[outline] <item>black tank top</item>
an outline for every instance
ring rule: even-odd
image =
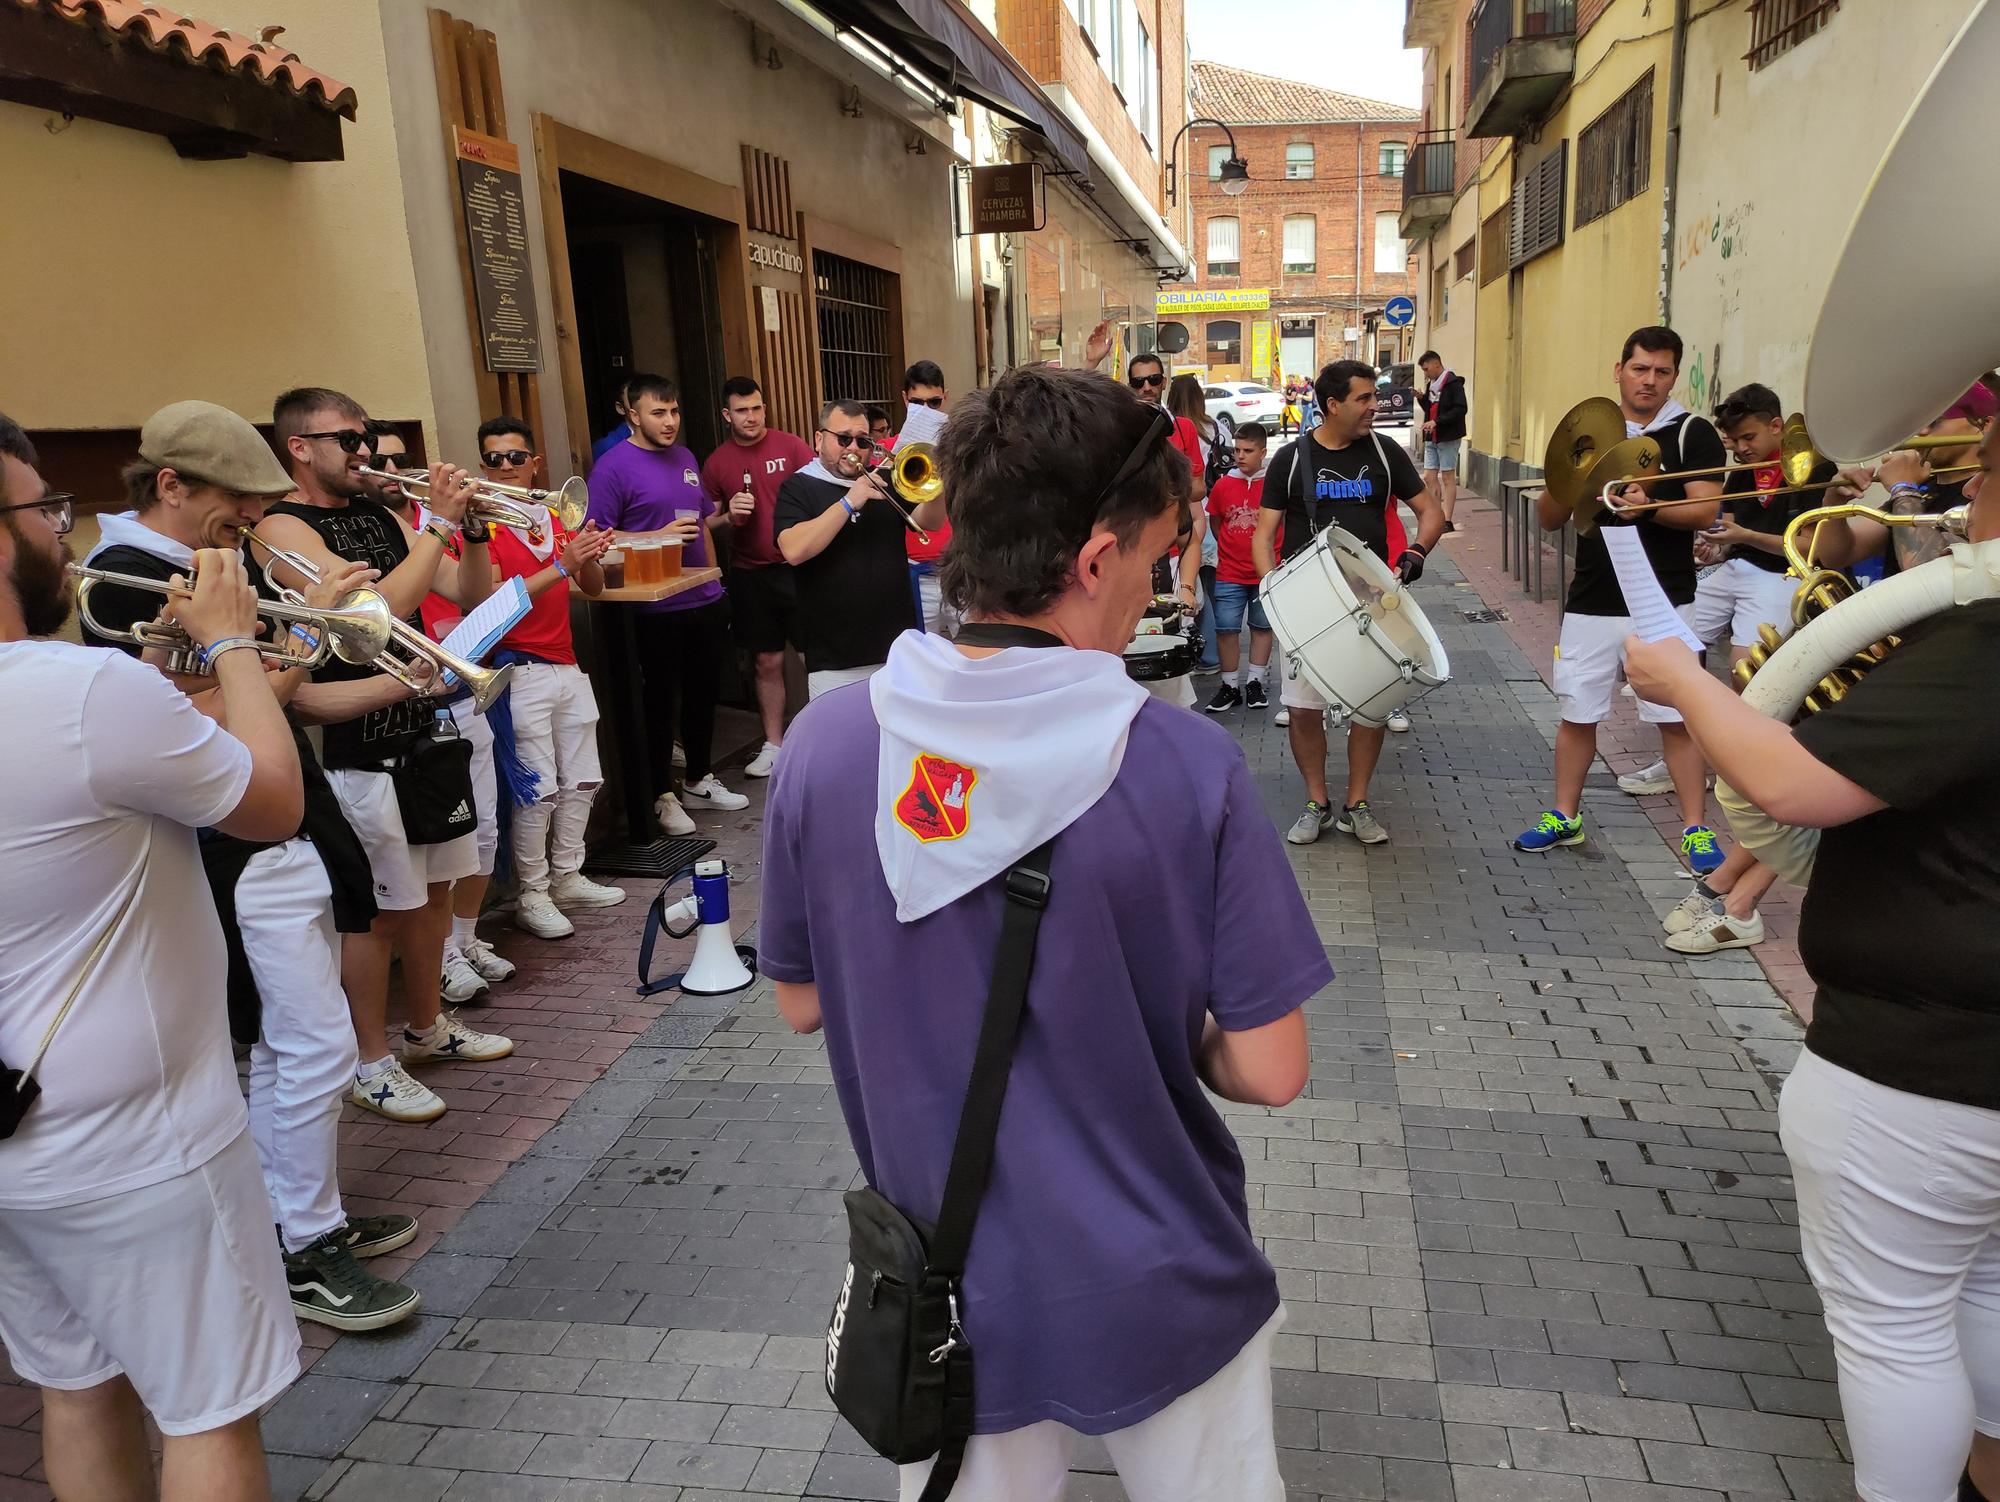
[[[296,518],[311,527],[331,553],[374,569],[384,578],[409,557],[409,547],[398,521],[388,509],[372,500],[358,499],[341,508],[323,508],[286,500],[268,507],[269,514]],[[329,769],[376,769],[400,757],[436,719],[439,702],[421,695],[375,710],[353,720],[322,727],[323,763]],[[371,676],[375,668],[350,665],[333,658],[312,674],[316,682],[350,681]],[[421,620],[413,615],[408,622],[421,631]]]

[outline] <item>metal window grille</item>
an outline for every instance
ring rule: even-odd
[[[899,372],[893,369],[892,308],[893,300],[892,273],[823,251],[813,253],[823,399],[843,399],[884,404],[896,401]]]
[[[1605,215],[1622,204],[1644,193],[1650,185],[1653,108],[1653,73],[1649,70],[1640,80],[1579,134],[1575,213],[1575,223],[1579,227]]]
[[[1466,278],[1472,274],[1475,262],[1475,242],[1469,237],[1456,251],[1453,258],[1452,276],[1454,280]]]
[[[1562,243],[1564,236],[1564,197],[1567,144],[1566,140],[1527,170],[1515,185],[1509,209],[1508,267],[1517,267]]]
[[[1752,71],[1760,69],[1824,27],[1838,7],[1839,0],[1752,0],[1749,10],[1752,26],[1752,46],[1744,56]]]

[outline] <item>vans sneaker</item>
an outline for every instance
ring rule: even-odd
[[[360,1267],[351,1252],[338,1242],[336,1231],[296,1253],[286,1253],[283,1260],[292,1304],[297,1317],[341,1330],[360,1331],[381,1329],[405,1319],[421,1306],[421,1296],[411,1288],[375,1276]]]
[[[444,1114],[446,1106],[440,1097],[409,1075],[400,1062],[394,1062],[379,1074],[365,1076],[357,1074],[349,1097],[355,1105],[394,1121],[409,1123],[429,1122]]]
[[[551,940],[569,937],[574,933],[574,926],[555,904],[547,890],[523,889],[517,897],[514,918],[516,926],[538,937]]]
[[[438,1022],[428,1034],[417,1034],[406,1027],[403,1032],[402,1062],[407,1065],[438,1061],[486,1062],[510,1055],[515,1050],[512,1041],[504,1036],[484,1034],[468,1027],[452,1011],[441,1011]]]
[[[357,1259],[373,1258],[400,1249],[414,1239],[419,1228],[417,1219],[400,1213],[372,1216],[350,1216],[344,1226],[331,1233],[331,1237]]]
[[[680,795],[680,801],[684,807],[709,809],[721,811],[737,811],[748,807],[750,801],[746,796],[730,790],[711,772],[698,782],[684,786]]]

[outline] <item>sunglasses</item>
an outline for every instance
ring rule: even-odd
[[[906,404],[912,406],[920,405],[934,410],[941,409],[945,402],[946,398],[941,396],[921,398],[906,398]]]
[[[526,451],[485,451],[480,455],[482,464],[489,468],[526,466],[532,464],[535,455]]]
[[[310,440],[328,440],[336,442],[346,454],[353,455],[365,448],[372,454],[376,449],[378,442],[378,435],[358,430],[339,430],[333,431],[306,433],[297,435]]]
[[[1166,379],[1162,374],[1150,376],[1137,376],[1129,379],[1128,384],[1134,390],[1164,386]]]
[[[75,498],[73,494],[50,491],[37,501],[0,506],[0,514],[24,510],[40,510],[53,531],[59,536],[68,534],[73,527]]]
[[[1094,512],[1102,507],[1107,497],[1130,479],[1152,458],[1161,444],[1172,439],[1176,430],[1175,418],[1162,408],[1155,408],[1147,429],[1097,496],[1092,508]]]
[[[868,447],[875,441],[869,433],[843,433],[821,427],[819,431],[835,439],[840,447],[845,448],[853,446]]]

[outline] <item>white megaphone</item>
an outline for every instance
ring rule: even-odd
[[[755,980],[755,949],[734,944],[730,923],[727,865],[723,860],[704,860],[676,875],[656,897],[648,917],[639,962],[642,995],[673,987],[692,995],[725,995],[748,988]],[[698,933],[694,957],[686,971],[657,982],[647,979],[655,936],[660,932],[678,940]],[[692,874],[693,894],[669,905],[666,891],[685,874]]]

